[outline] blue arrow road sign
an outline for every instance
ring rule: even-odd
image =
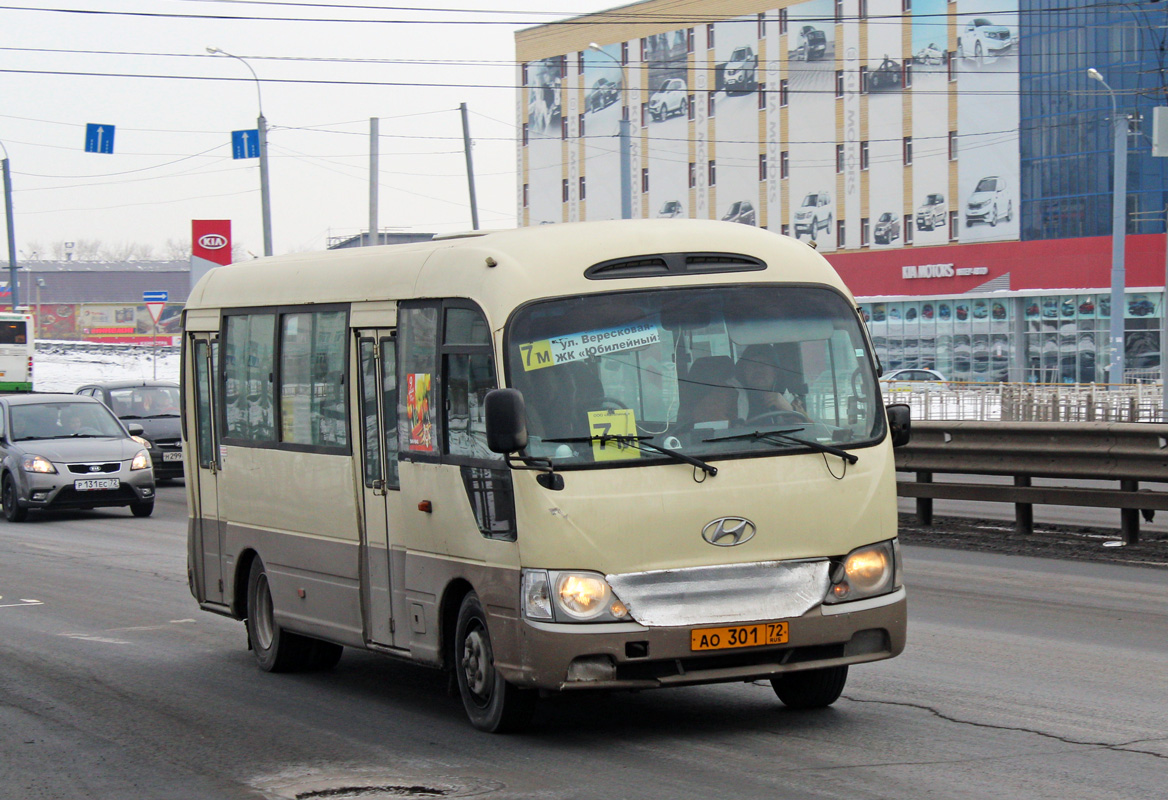
[[[143,302],[168,302],[168,291],[143,291]]]
[[[112,154],[114,149],[114,142],[115,126],[90,123],[86,125],[85,152]]]
[[[259,158],[259,142],[258,129],[232,131],[232,151],[233,159]]]

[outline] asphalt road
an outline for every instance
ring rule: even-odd
[[[331,674],[264,675],[254,665],[241,624],[199,611],[185,586],[185,501],[181,485],[162,487],[154,518],[139,520],[117,509],[0,524],[0,797],[24,800],[384,797],[591,798],[850,798],[1145,798],[1163,796],[1168,757],[1168,643],[1168,585],[1162,570],[906,547],[910,600],[909,648],[899,659],[854,668],[843,698],[827,712],[785,711],[766,684],[740,684],[544,701],[529,734],[495,737],[472,730],[439,673],[350,650]]]

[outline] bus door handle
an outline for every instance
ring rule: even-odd
[[[373,491],[374,495],[384,495],[385,491],[386,483],[384,479],[376,479],[371,482],[371,487]]]

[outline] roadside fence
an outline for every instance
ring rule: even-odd
[[[950,382],[946,385],[917,387],[912,390],[884,391],[886,404],[905,403],[911,407],[914,420],[954,420],[1020,422],[1164,422],[1162,388],[1159,384],[1143,383],[1115,385],[1100,384],[968,383]]]

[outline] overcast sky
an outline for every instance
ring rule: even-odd
[[[469,105],[481,228],[515,226],[515,30],[560,18],[622,5],[611,0],[508,0],[504,5],[464,0],[434,11],[392,10],[369,0],[279,2],[239,0],[26,0],[20,7],[46,10],[0,10],[0,134],[12,171],[18,261],[50,257],[53,242],[99,240],[107,244],[138,242],[153,245],[161,257],[167,240],[189,241],[191,219],[230,219],[236,244],[262,256],[258,159],[232,160],[229,132],[256,127],[257,86],[243,62],[205,52],[211,46],[245,57],[258,76],[269,136],[274,252],[281,253],[324,248],[330,236],[352,235],[368,227],[369,117],[380,117],[380,227],[409,231],[443,232],[471,229],[459,104]],[[85,130],[88,123],[115,126],[114,154],[85,153]],[[440,5],[403,0],[398,8]]]

